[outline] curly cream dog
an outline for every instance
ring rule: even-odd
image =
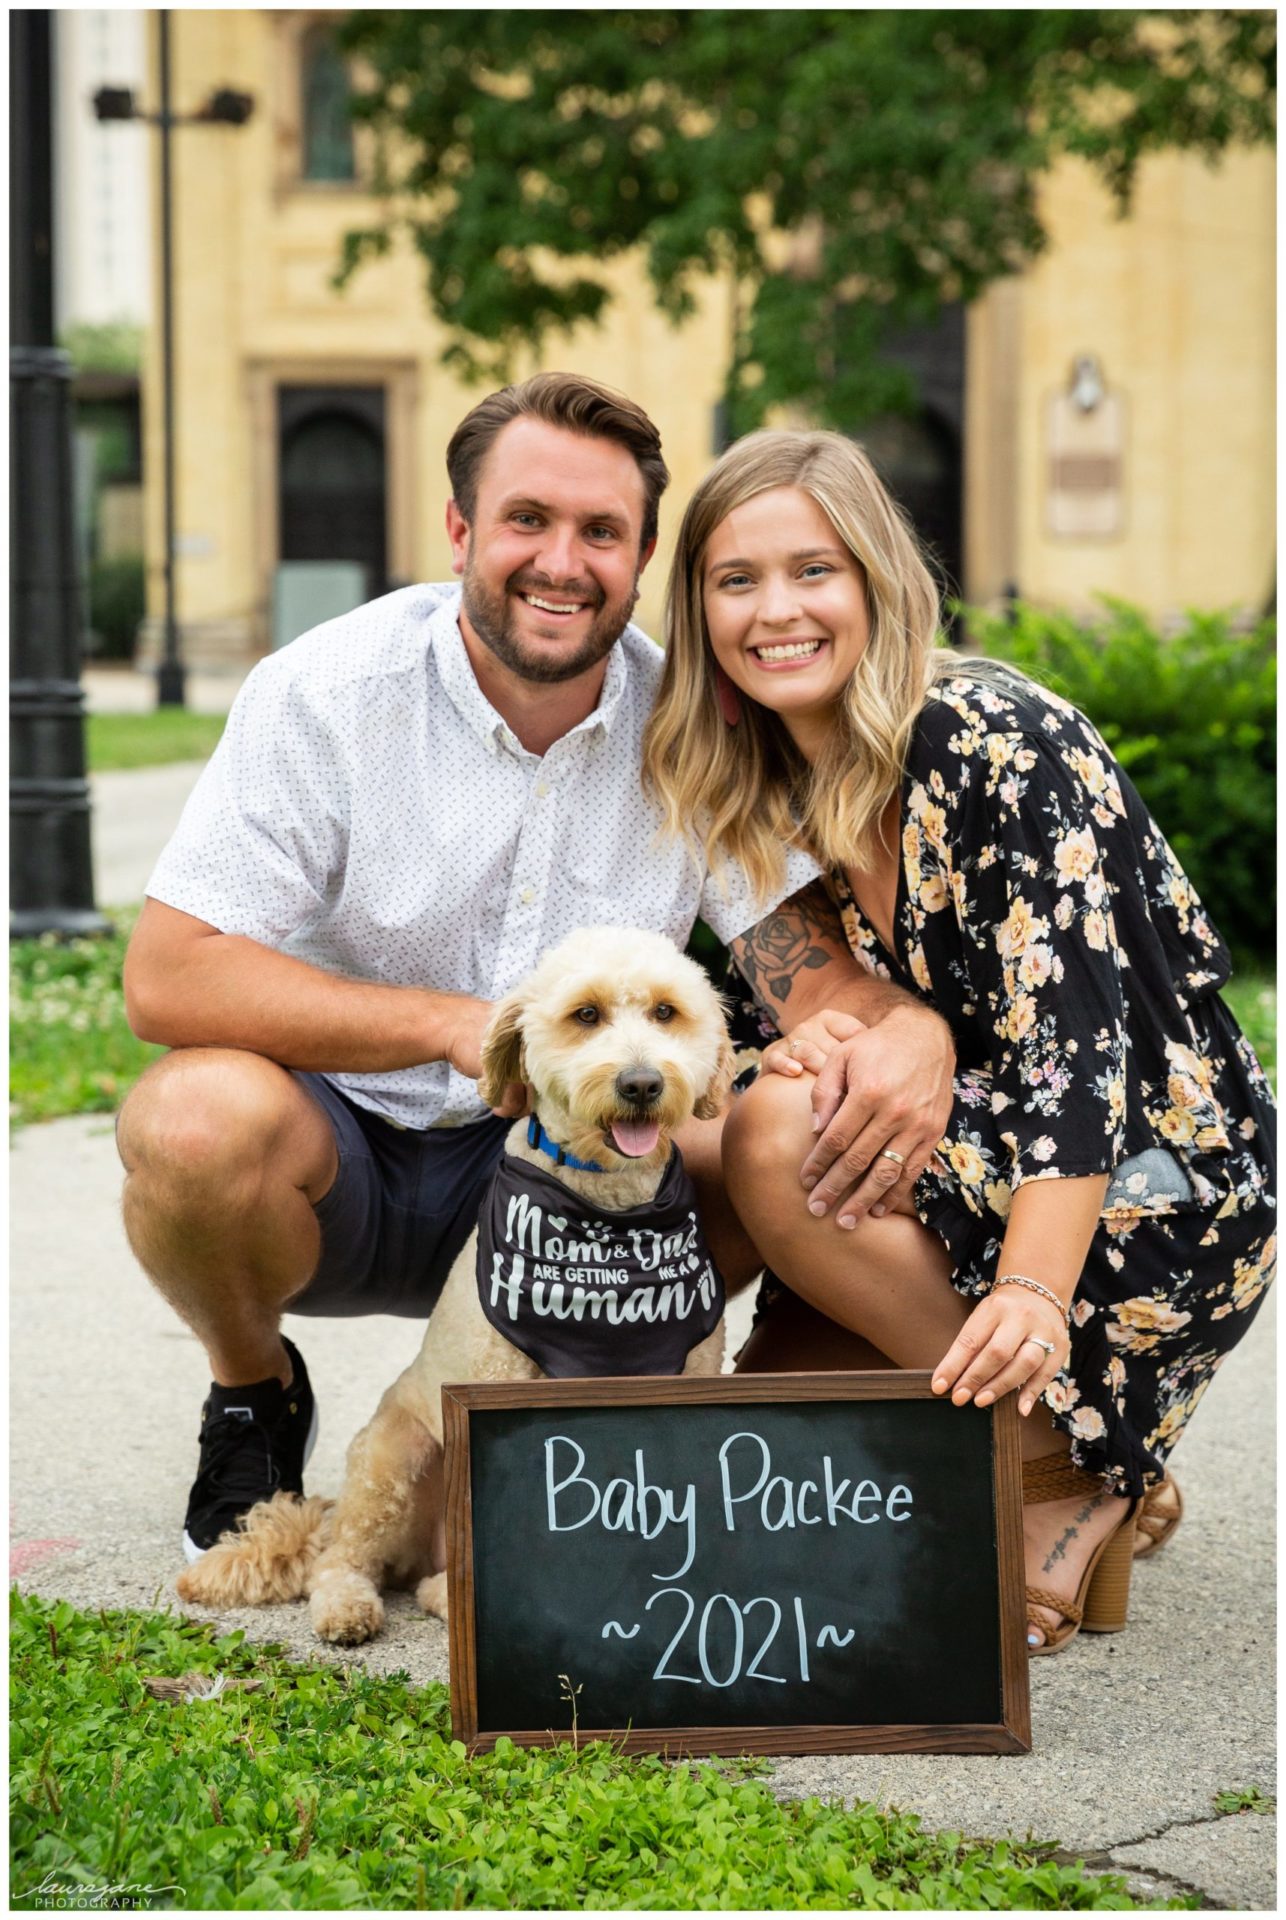
[[[670,1162],[674,1129],[688,1117],[717,1116],[730,1090],[733,1062],[720,1003],[702,970],[661,934],[604,928],[578,933],[547,954],[528,978],[497,1006],[483,1041],[482,1098],[495,1103],[507,1082],[526,1082],[542,1131],[535,1146],[528,1120],[517,1121],[507,1138],[507,1155],[555,1177],[567,1191],[608,1216],[655,1201]],[[442,1501],[441,1389],[444,1383],[533,1378],[543,1369],[492,1325],[479,1298],[476,1230],[450,1271],[416,1359],[384,1395],[373,1418],[352,1443],[339,1502],[279,1496],[261,1504],[177,1580],[181,1598],[211,1606],[258,1604],[309,1596],[312,1626],[327,1641],[356,1645],[378,1633],[383,1621],[382,1588],[413,1586],[423,1609],[446,1618]],[[723,1360],[722,1320],[685,1357],[684,1372],[717,1373]],[[571,1160],[593,1163],[595,1171],[559,1163],[557,1147]]]

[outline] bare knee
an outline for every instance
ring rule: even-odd
[[[259,1056],[231,1049],[193,1048],[173,1051],[148,1069],[124,1103],[117,1126],[117,1147],[128,1174],[181,1186],[209,1187],[215,1181],[231,1200],[240,1180],[260,1181],[265,1171],[275,1170],[313,1197],[325,1191],[334,1175],[336,1156],[333,1134],[323,1113],[282,1067]]]
[[[808,1192],[802,1181],[802,1168],[817,1139],[812,1129],[811,1074],[795,1078],[770,1074],[762,1076],[737,1100],[724,1128],[724,1171],[728,1194],[745,1227],[770,1260],[779,1260],[790,1251],[829,1249],[833,1239],[837,1258],[842,1258],[846,1276],[856,1280],[866,1268],[877,1275],[886,1267],[890,1250],[890,1221],[860,1214],[853,1229],[840,1229],[836,1223],[838,1207],[817,1219],[808,1210]],[[897,1226],[925,1233],[917,1221],[898,1218]],[[894,1233],[893,1245],[905,1237]]]
[[[776,1214],[783,1202],[798,1202],[802,1209],[806,1199],[800,1172],[813,1144],[809,1093],[814,1081],[809,1074],[796,1079],[766,1073],[738,1098],[725,1122],[723,1137],[723,1169],[727,1191],[743,1220]]]

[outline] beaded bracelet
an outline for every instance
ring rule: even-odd
[[[1019,1285],[1045,1298],[1055,1305],[1062,1316],[1066,1327],[1070,1327],[1070,1306],[1065,1304],[1053,1291],[1042,1283],[1029,1277],[1017,1274],[1008,1274],[997,1278],[993,1285],[993,1289],[1008,1284]]]

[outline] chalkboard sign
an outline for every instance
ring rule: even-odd
[[[958,1408],[931,1393],[928,1372],[561,1380],[444,1387],[452,1727],[474,1749],[489,1749],[502,1733],[523,1744],[546,1744],[577,1730],[581,1738],[610,1737],[630,1751],[689,1753],[894,1751],[1027,1752],[1030,1742],[1017,1415],[1010,1395],[992,1409]]]

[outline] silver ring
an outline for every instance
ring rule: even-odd
[[[1044,1340],[1037,1336],[1026,1336],[1025,1342],[1032,1342],[1040,1346],[1048,1357],[1055,1352],[1055,1344]]]
[[[880,1151],[879,1157],[886,1157],[892,1160],[900,1166],[904,1164],[905,1160],[905,1156],[891,1149],[886,1148]]]
[[[793,1058],[797,1056],[797,1042],[792,1038],[788,1038],[785,1044],[788,1055]]]

